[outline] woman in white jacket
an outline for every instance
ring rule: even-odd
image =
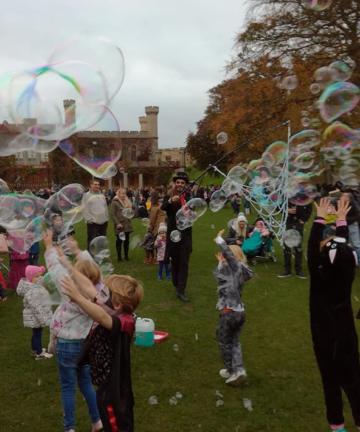
[[[42,348],[42,332],[44,327],[49,326],[52,318],[51,302],[49,294],[45,288],[41,285],[40,278],[45,271],[45,267],[39,266],[28,265],[25,270],[25,278],[20,279],[17,289],[17,294],[23,297],[23,303],[24,307],[23,312],[23,321],[24,327],[32,328],[32,333],[31,346],[35,359],[47,359],[53,357],[52,354],[47,353],[45,349]]]

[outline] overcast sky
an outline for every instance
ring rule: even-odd
[[[104,36],[116,43],[124,53],[126,65],[125,81],[113,102],[112,109],[118,119],[121,130],[139,130],[138,117],[144,114],[144,106],[157,104],[160,108],[159,119],[159,147],[184,147],[187,133],[195,130],[196,122],[201,119],[208,102],[207,91],[225,78],[224,66],[233,54],[234,36],[244,26],[247,4],[242,0],[77,0],[13,0],[2,3],[0,33],[1,46],[0,55],[0,72],[23,70],[28,67],[43,64],[53,50],[67,39],[79,35]]]

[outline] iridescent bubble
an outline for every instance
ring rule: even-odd
[[[77,60],[60,62],[55,65],[45,65],[31,70],[16,74],[12,77],[9,87],[7,106],[9,107],[9,114],[15,124],[20,125],[23,118],[36,118],[36,123],[27,124],[23,131],[32,138],[48,140],[60,140],[68,137],[77,131],[87,129],[95,125],[102,117],[104,113],[103,107],[108,103],[108,96],[104,76],[90,64],[86,64]],[[72,107],[64,105],[63,99],[76,101],[76,110]],[[56,93],[48,90],[52,88],[57,88]],[[57,96],[61,94],[61,99]]]
[[[326,147],[335,147],[339,146],[341,147],[348,148],[352,146],[355,146],[360,143],[360,131],[356,129],[353,129],[349,126],[339,121],[335,121],[327,127],[323,133],[323,137]]]
[[[112,41],[103,37],[95,37],[87,35],[85,36],[78,36],[68,40],[63,44],[57,47],[48,59],[48,63],[56,66],[57,64],[75,59],[80,62],[93,65],[101,74],[104,80],[109,102],[113,99],[120,89],[124,79],[125,73],[125,62],[123,54],[120,48]]]
[[[205,200],[201,198],[191,198],[182,208],[183,210],[185,215],[189,215],[190,220],[191,219],[195,218],[195,220],[202,216],[206,211],[207,209],[207,204]]]
[[[324,66],[317,69],[314,74],[314,78],[317,83],[323,88],[334,82],[336,78],[336,75],[335,70],[327,66]]]
[[[101,236],[94,238],[90,243],[89,247],[89,251],[93,257],[100,256],[98,255],[106,253],[105,254],[106,257],[110,256],[108,240],[106,236]]]
[[[228,140],[228,136],[226,132],[221,132],[217,134],[216,139],[218,145],[224,145]]]
[[[17,229],[13,230],[13,229],[9,230],[8,228],[7,233],[7,242],[9,247],[17,252],[21,253],[25,253],[26,252],[30,249],[31,245],[27,240],[25,236],[25,229]]]
[[[135,212],[134,212],[133,208],[124,208],[122,211],[123,216],[126,218],[131,219],[135,216]]]
[[[299,205],[308,205],[318,196],[318,192],[315,185],[314,185],[308,181],[302,181],[302,179],[295,176],[290,180],[289,188],[287,193],[289,200],[292,204]]]
[[[296,75],[292,75],[284,78],[283,79],[280,84],[281,88],[285,89],[290,91],[296,89],[298,85],[298,79]]]
[[[232,195],[241,193],[242,191],[242,184],[229,178],[226,178],[223,183],[221,187],[222,190],[224,194],[228,197]]]
[[[322,88],[318,83],[314,83],[310,85],[310,92],[315,95],[321,92]]]
[[[346,81],[350,79],[352,74],[352,69],[346,62],[338,60],[330,64],[329,67],[334,70],[335,76],[337,81]]]
[[[85,192],[84,187],[80,184],[69,184],[60,189],[61,190],[57,192],[56,197],[59,209],[62,211],[68,211],[72,209],[81,205],[83,196]]]
[[[26,227],[24,231],[24,233],[26,240],[30,246],[33,244],[42,240],[44,229],[44,220],[43,216],[38,216],[31,220],[30,222]]]
[[[321,143],[321,139],[320,132],[316,130],[312,129],[305,129],[291,136],[290,141],[289,139],[289,144],[291,148],[298,148],[299,146],[303,146],[300,148],[304,148],[309,149],[316,146]]]
[[[301,235],[298,230],[292,229],[286,230],[283,236],[283,243],[290,248],[298,247],[301,243],[302,239]]]
[[[177,243],[180,242],[181,238],[181,233],[177,230],[173,230],[170,234],[170,239],[173,243]]]
[[[211,196],[209,207],[212,212],[216,212],[222,209],[227,201],[227,197],[225,193],[222,189],[221,189],[214,191]]]
[[[342,115],[353,110],[360,100],[360,89],[354,84],[347,82],[337,82],[327,87],[320,97],[319,102],[319,106],[321,117],[328,123],[332,122]]]
[[[227,175],[227,178],[241,184],[245,183],[247,176],[247,170],[244,166],[240,165],[236,165],[230,169]]]
[[[61,141],[59,148],[71,158],[80,166],[86,170],[96,178],[108,178],[117,172],[115,165],[121,156],[122,147],[118,132],[119,130],[119,125],[113,113],[108,108],[104,107],[105,117],[102,121],[108,120],[111,125],[106,127],[107,135],[103,133],[101,139],[95,134],[92,142],[88,139],[93,135],[89,132],[79,133],[66,140]]]
[[[298,169],[301,169],[306,170],[312,167],[314,164],[315,159],[316,155],[314,152],[306,152],[299,154],[292,162],[294,166]]]
[[[287,143],[286,143],[282,141],[275,141],[267,147],[265,152],[263,153],[262,158],[263,161],[265,165],[272,165],[273,160],[275,164],[282,164],[285,159],[287,152],[288,147]]]

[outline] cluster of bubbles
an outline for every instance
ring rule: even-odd
[[[121,142],[116,133],[110,133],[106,139],[100,142],[95,140],[90,145],[87,131],[94,129],[103,130],[119,131],[119,123],[110,109],[111,102],[121,87],[124,77],[124,58],[120,48],[105,38],[79,37],[68,41],[54,50],[43,65],[3,76],[0,82],[0,103],[8,109],[6,115],[12,122],[4,124],[5,131],[1,134],[0,149],[0,156],[7,156],[24,151],[39,153],[49,153],[58,147],[78,164],[94,176],[105,179],[114,176],[117,171],[115,164],[121,156]]]
[[[29,250],[33,244],[38,242],[42,239],[44,232],[48,229],[52,229],[53,233],[53,240],[62,247],[65,253],[67,253],[65,239],[74,232],[74,224],[77,224],[84,219],[83,209],[84,211],[83,197],[85,193],[84,187],[80,184],[74,183],[65,186],[55,193],[47,200],[37,197],[30,192],[26,193],[11,193],[7,184],[4,180],[0,179],[0,226],[4,227],[7,231],[7,237],[10,248],[20,253],[23,253]],[[86,200],[86,205],[92,214],[99,214],[103,212],[104,200],[103,194],[90,194],[89,199]],[[133,208],[124,208],[122,213],[124,217],[129,218],[135,217]],[[102,242],[100,242],[96,249],[101,249]],[[98,253],[94,253],[95,261]],[[110,249],[104,246],[103,250]]]
[[[327,169],[331,168],[334,181],[341,181],[345,186],[358,187],[360,178],[360,130],[352,128],[338,119],[343,116],[351,113],[360,101],[360,89],[349,81],[352,74],[352,66],[342,61],[335,61],[329,65],[316,70],[309,92],[319,95],[315,105],[321,117],[311,119],[308,111],[301,111],[303,129],[289,137],[288,141],[275,141],[267,147],[259,159],[232,167],[225,177],[220,189],[213,193],[209,206],[213,212],[219,211],[233,194],[237,194],[244,197],[255,209],[257,214],[263,218],[278,240],[285,243],[290,247],[296,247],[300,242],[294,231],[286,232],[286,223],[288,203],[296,205],[308,205],[319,195],[315,185],[316,179]],[[297,84],[297,80],[293,76],[284,78],[281,85],[283,89],[292,90]],[[326,127],[321,131],[320,126],[325,123]]]

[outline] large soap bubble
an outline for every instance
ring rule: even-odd
[[[209,203],[209,207],[212,212],[216,212],[222,209],[227,201],[227,197],[225,193],[222,189],[220,189],[213,192]]]
[[[107,237],[103,236],[100,236],[95,238],[91,241],[89,246],[89,250],[91,254],[98,263],[98,260],[102,261],[105,257],[106,258],[110,257],[110,251]]]
[[[331,5],[333,1],[334,0],[305,0],[305,3],[306,7],[315,11],[323,11],[329,8]]]
[[[319,102],[319,108],[322,119],[328,123],[329,123],[335,120],[342,115],[353,110],[360,100],[360,89],[354,84],[347,82],[337,82],[327,87],[320,97]]]
[[[123,82],[125,73],[125,61],[124,56],[120,48],[112,41],[103,37],[94,37],[90,35],[78,36],[68,40],[63,44],[58,46],[49,57],[48,63],[55,66],[60,63],[76,60],[83,63],[94,65],[95,69],[100,72],[104,80],[108,96],[109,103],[119,91]]]
[[[89,132],[81,132],[74,135],[69,139],[61,141],[59,148],[84,169],[97,178],[108,178],[113,175],[118,171],[114,170],[114,166],[121,156],[122,147],[118,132],[119,132],[119,125],[113,113],[108,108],[104,107],[105,117],[103,121],[109,120],[105,130],[109,131],[106,137],[104,132],[100,139],[96,134]],[[88,140],[93,137],[92,142]]]

